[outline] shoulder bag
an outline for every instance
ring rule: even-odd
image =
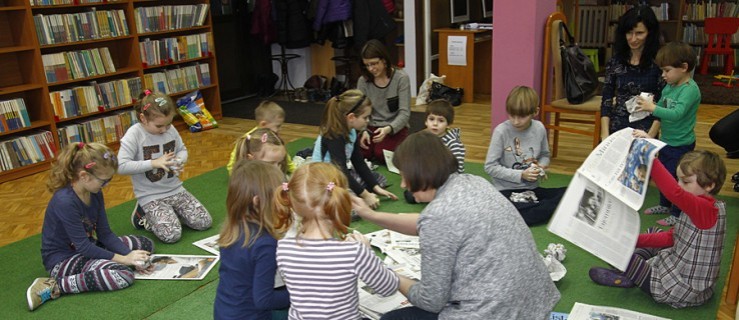
[[[573,36],[570,33],[565,23],[560,23],[560,48],[562,67],[562,78],[564,85],[568,102],[572,104],[580,104],[588,100],[594,95],[598,85],[598,82],[593,63],[582,51],[575,41]],[[563,34],[562,30],[564,30],[566,37]]]

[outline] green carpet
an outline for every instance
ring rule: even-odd
[[[212,318],[212,305],[217,285],[217,267],[202,281],[137,281],[131,288],[111,293],[87,293],[76,295],[67,295],[44,305],[34,312],[27,311],[25,293],[28,286],[37,277],[48,276],[41,263],[40,250],[40,234],[0,248],[0,272],[4,279],[0,297],[3,306],[0,310],[0,319],[34,318],[77,319],[81,318],[136,319],[144,318],[161,319],[183,318],[198,319]],[[715,319],[721,294],[727,275],[739,220],[735,215],[729,215],[727,221],[726,247],[723,256],[720,280],[716,287],[716,293],[709,303],[702,306],[677,310],[654,302],[638,289],[623,289],[598,286],[590,281],[586,271],[593,265],[606,266],[603,262],[592,255],[547,231],[545,226],[538,226],[531,229],[540,252],[550,243],[563,243],[569,251],[563,263],[568,270],[567,276],[556,284],[563,296],[554,311],[569,312],[575,302],[620,307],[674,319]],[[183,233],[182,238],[177,244],[164,244],[158,241],[156,252],[179,254],[208,254],[190,243],[217,233],[224,218],[227,183],[227,175],[224,167],[185,181],[186,188],[205,204],[214,219],[214,227],[207,231],[197,232],[187,229]],[[111,227],[118,234],[148,234],[131,228],[129,216],[135,202],[131,201],[108,210]],[[381,209],[390,212],[419,212],[423,205],[410,205],[401,200],[397,201],[383,200]],[[544,187],[566,186],[571,176],[551,174]],[[387,189],[398,195],[402,195],[398,176],[381,168],[380,172],[386,175],[393,185]],[[287,145],[291,154],[312,144],[310,139],[301,139]],[[371,223],[361,221],[352,225],[364,233],[380,229]],[[469,173],[485,176],[482,165],[468,163],[465,169]],[[735,212],[739,207],[739,199],[726,197],[727,212]],[[645,205],[657,204],[658,194],[654,188],[650,188]],[[660,216],[642,216],[642,229],[652,225]]]

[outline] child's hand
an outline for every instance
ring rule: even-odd
[[[365,190],[360,195],[364,201],[370,208],[375,209],[379,206],[379,200],[375,194],[366,190]]]
[[[398,200],[398,197],[394,194],[384,189],[377,185],[373,188],[374,193],[380,196],[384,196],[389,198],[393,200]]]
[[[532,166],[522,171],[521,176],[522,180],[532,182],[539,180],[541,169],[537,167],[533,166]]]
[[[367,238],[363,235],[355,230],[353,233],[347,234],[345,240],[347,241],[351,241],[360,243],[368,247],[368,248],[371,246]]]
[[[170,171],[169,167],[175,164],[174,159],[174,152],[170,152],[166,153],[160,157],[151,161],[152,165],[152,168],[159,168],[163,169],[168,172]]]
[[[364,149],[368,149],[369,148],[370,138],[370,134],[369,132],[365,130],[366,131],[362,131],[360,139],[360,147]]]
[[[392,127],[390,126],[384,126],[386,127],[377,128],[374,132],[374,136],[371,140],[375,143],[379,143],[383,141],[392,131]]]
[[[641,96],[637,96],[637,100],[636,101],[638,106],[637,111],[645,111],[652,112],[655,110],[656,106],[652,100],[650,99],[645,98]]]
[[[651,138],[648,133],[643,130],[637,129],[636,129],[632,132],[632,136],[635,138]]]
[[[140,267],[138,266],[143,266],[143,262],[144,262],[149,259],[150,255],[151,254],[147,251],[141,250],[132,250],[130,253],[125,256],[124,257],[124,264],[131,266]]]
[[[361,217],[364,219],[368,215],[372,214],[373,211],[362,198],[353,195],[351,196],[352,206],[353,210]]]

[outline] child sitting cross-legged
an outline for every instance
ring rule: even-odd
[[[654,160],[651,176],[661,193],[683,210],[673,228],[665,232],[651,228],[644,234],[639,235],[634,253],[624,272],[600,267],[590,268],[589,276],[596,283],[607,286],[628,287],[638,286],[656,301],[678,308],[702,305],[712,297],[719,274],[726,226],[726,209],[724,203],[714,198],[721,188],[726,177],[726,169],[723,162],[717,154],[707,151],[697,150],[685,153],[677,166],[678,181],[675,181],[660,160]]]
[[[544,170],[549,166],[550,156],[546,130],[541,122],[533,119],[539,111],[539,97],[531,87],[519,86],[512,89],[506,100],[506,111],[508,115],[508,120],[500,124],[494,129],[485,162],[484,169],[491,177],[493,185],[507,198],[513,203],[520,213],[526,224],[530,226],[547,222],[554,212],[567,187],[553,188],[543,188],[538,185],[546,176]]]

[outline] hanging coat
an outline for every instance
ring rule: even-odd
[[[354,14],[353,18],[354,22],[354,44],[360,49],[369,39],[377,39],[382,41],[385,37],[397,27],[396,23],[393,18],[385,9],[381,0],[355,0],[353,10]]]
[[[289,49],[294,49],[303,48],[309,46],[312,40],[312,32],[310,29],[310,25],[306,17],[306,12],[308,5],[307,0],[273,0],[273,4],[275,8],[277,35],[277,42]]]

